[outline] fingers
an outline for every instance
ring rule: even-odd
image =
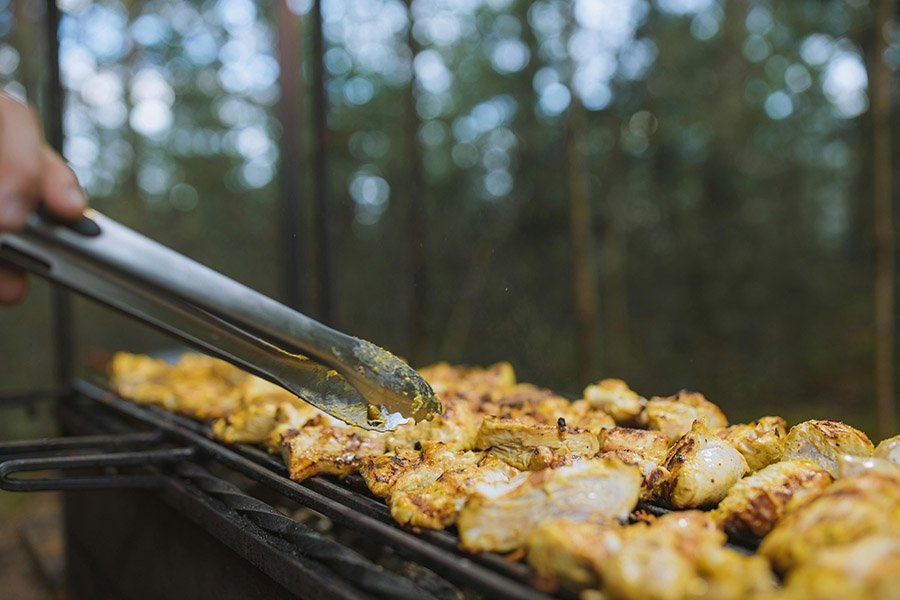
[[[36,118],[29,107],[5,96],[0,96],[0,230],[15,230],[22,227],[27,217],[34,209],[41,190],[41,173],[44,159],[40,132]]]
[[[43,145],[42,152],[43,173],[41,195],[44,203],[51,212],[64,219],[77,219],[83,212],[86,204],[82,190],[73,172],[58,154],[48,147]]]
[[[28,281],[23,271],[5,262],[0,262],[0,304],[14,304],[20,302],[27,294],[29,286]]]

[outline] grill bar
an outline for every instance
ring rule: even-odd
[[[203,426],[192,422],[190,427],[184,423],[188,419],[159,410],[153,410],[119,398],[107,390],[85,381],[75,381],[74,388],[78,393],[111,409],[156,429],[164,431],[178,441],[190,444],[196,451],[305,506],[323,514],[341,524],[362,532],[437,573],[453,583],[483,592],[492,598],[543,600],[549,597],[529,586],[525,581],[527,571],[520,565],[512,565],[501,557],[469,556],[456,551],[454,538],[448,534],[418,536],[372,515],[372,506],[361,510],[361,502],[365,497],[333,484],[329,487],[323,479],[313,484],[302,485],[292,481],[273,469],[272,461],[266,466],[239,452],[210,439],[202,432]]]

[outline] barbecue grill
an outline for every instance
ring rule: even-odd
[[[97,384],[78,379],[61,397],[58,414],[64,432],[73,435],[56,439],[0,444],[0,488],[18,491],[65,490],[67,548],[68,582],[72,598],[110,596],[129,598],[189,596],[225,598],[264,594],[268,597],[389,598],[448,598],[466,596],[527,599],[549,598],[523,564],[491,552],[473,555],[458,550],[458,537],[450,531],[415,532],[402,529],[391,518],[386,505],[370,494],[358,475],[339,480],[321,475],[297,484],[289,479],[284,464],[257,448],[245,445],[227,445],[211,438],[208,425],[150,406],[138,405]],[[324,535],[287,514],[298,509],[315,511],[335,524],[335,535]],[[129,549],[128,557],[142,567],[140,578],[119,577],[122,547]],[[20,477],[21,473],[53,470],[63,474],[53,478]],[[641,503],[636,510],[659,515],[668,511],[664,507]],[[731,546],[751,552],[753,546],[744,540],[732,540]],[[556,597],[567,597],[564,589]]]

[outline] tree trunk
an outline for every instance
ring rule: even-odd
[[[315,187],[314,194],[315,202],[316,272],[315,298],[316,314],[319,320],[330,326],[339,326],[336,322],[337,311],[335,306],[336,296],[334,292],[334,224],[333,209],[330,198],[329,187],[329,167],[328,163],[329,137],[327,122],[327,102],[325,88],[324,57],[324,38],[321,0],[315,0],[311,9],[312,29],[312,80],[314,139],[314,158],[313,163]]]
[[[894,248],[895,244],[892,199],[891,146],[891,72],[883,57],[887,49],[886,36],[892,20],[892,0],[877,0],[875,8],[875,48],[872,71],[872,111],[874,226],[875,268],[874,314],[875,328],[875,385],[879,433],[883,438],[894,432],[895,409],[894,400]]]
[[[568,111],[566,126],[566,148],[569,197],[570,230],[572,242],[574,301],[576,324],[577,377],[580,384],[588,384],[596,375],[596,360],[598,309],[598,296],[596,288],[596,271],[594,258],[589,173],[584,152],[583,133],[586,128],[585,109],[574,95]]]
[[[406,186],[407,193],[406,212],[407,263],[409,271],[408,325],[410,329],[410,359],[414,365],[423,365],[429,358],[429,343],[427,327],[427,308],[429,284],[427,242],[427,211],[425,185],[418,136],[420,121],[416,110],[415,71],[412,67],[406,97],[403,126],[408,166]],[[405,0],[408,17],[407,42],[413,62],[420,49],[413,35],[414,16],[412,8],[413,0]]]
[[[303,198],[306,165],[300,121],[305,113],[304,95],[301,86],[302,45],[301,40],[302,22],[300,16],[290,11],[285,0],[278,0],[276,8],[278,42],[277,48],[280,71],[281,96],[278,108],[282,131],[280,140],[281,158],[281,192],[283,217],[282,234],[284,269],[283,288],[287,304],[295,309],[304,310],[304,284],[306,266],[303,241],[305,230],[305,219]]]

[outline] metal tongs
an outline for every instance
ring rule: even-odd
[[[442,410],[430,386],[408,365],[385,350],[369,342],[336,331],[139,234],[91,209],[77,222],[61,222],[43,213],[33,213],[22,231],[0,234],[0,257],[167,332],[200,349],[278,385],[344,422],[370,430],[387,431],[408,420],[430,419]]]

